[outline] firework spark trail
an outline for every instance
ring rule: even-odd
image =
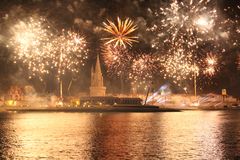
[[[210,0],[206,1],[200,0],[202,1],[194,1],[196,0],[186,1],[186,0],[181,2],[174,0],[169,7],[164,8],[160,8],[160,12],[156,12],[156,17],[159,17],[156,22],[150,30],[157,33],[157,38],[153,42],[152,46],[158,50],[162,42],[164,42],[164,45],[169,45],[171,49],[171,47],[180,45],[184,46],[189,49],[192,49],[192,47],[205,40],[212,40],[216,37],[213,33],[214,26],[217,15],[216,10],[211,7],[206,7],[210,5]]]
[[[207,76],[210,76],[211,77],[215,75],[217,70],[217,59],[216,55],[213,55],[212,53],[208,53],[206,58],[205,61],[206,65],[205,63],[206,68],[205,66],[203,73]]]
[[[139,87],[140,87],[143,85],[149,85],[149,83],[154,79],[152,79],[154,74],[158,71],[158,64],[157,66],[159,60],[157,57],[151,54],[137,54],[138,56],[134,58],[132,63],[131,72],[129,73],[129,77],[132,81],[132,85]]]
[[[180,81],[193,78],[192,77],[192,75],[193,71],[198,73],[198,67],[193,65],[192,60],[192,54],[186,54],[183,49],[178,49],[178,50],[170,54],[164,55],[161,59],[160,57],[161,65],[163,68],[164,79],[165,78],[171,78],[175,79],[172,81],[177,84],[179,84]]]
[[[26,20],[17,21],[17,23],[10,28],[11,37],[9,41],[9,46],[13,48],[15,54],[14,56],[15,62],[20,61],[27,66],[30,72],[31,72],[29,77],[38,75],[39,76],[46,74],[49,72],[46,67],[47,63],[46,58],[46,54],[48,54],[44,48],[45,45],[50,42],[51,37],[48,32],[48,26],[45,25],[45,19],[40,17],[32,17],[28,18],[24,19]]]
[[[110,44],[108,45],[104,44],[102,48],[102,53],[104,62],[107,68],[107,70],[108,74],[112,77],[116,76],[119,77],[123,76],[126,77],[128,73],[127,73],[130,69],[133,57],[133,55],[132,53],[127,50],[129,49],[122,47],[124,46],[118,46],[114,47],[114,46]]]
[[[111,34],[113,36],[106,38],[104,38],[102,39],[106,41],[105,45],[112,44],[114,44],[114,47],[119,46],[124,46],[126,49],[126,44],[132,46],[133,41],[134,42],[138,42],[137,39],[139,37],[135,36],[131,36],[129,35],[137,29],[137,27],[138,26],[134,25],[134,22],[128,18],[124,21],[122,21],[118,16],[117,20],[117,24],[109,20],[108,19],[106,24],[104,21],[103,26],[104,26],[103,30]]]
[[[219,33],[221,33],[221,37],[225,38],[225,40],[230,47],[239,47],[240,45],[240,16],[239,14],[235,14],[235,15],[230,17],[227,19],[221,21],[221,25],[222,32]],[[228,8],[224,8],[224,12],[227,12],[233,9],[230,7],[226,7]],[[238,13],[240,10],[240,5],[236,6],[238,10]]]
[[[9,29],[12,35],[10,39],[9,46],[15,50],[14,58],[17,63],[19,61],[26,65],[30,73],[29,78],[36,76],[42,80],[43,75],[47,74],[55,70],[57,73],[58,78],[66,73],[66,72],[77,73],[79,72],[79,66],[84,65],[85,60],[88,58],[88,54],[87,43],[85,38],[76,33],[71,31],[67,31],[63,30],[61,35],[55,36],[50,32],[49,26],[45,26],[46,20],[38,17],[31,17],[23,21],[18,21],[14,26]]]
[[[218,19],[220,18],[215,7],[216,6],[215,1],[209,0],[203,1],[205,0],[196,1],[198,0],[186,0],[182,1],[174,0],[167,6],[162,8],[157,12],[155,14],[155,19],[153,24],[151,28],[147,29],[156,35],[152,42],[152,47],[157,50],[161,49],[167,54],[159,56],[166,61],[161,62],[164,69],[164,77],[172,78],[175,83],[177,83],[182,80],[189,80],[193,77],[191,72],[195,72],[191,64],[195,64],[197,68],[197,72],[203,70],[202,66],[198,64],[199,59],[196,54],[201,47],[205,44],[209,44],[213,45],[214,50],[225,52],[226,42],[230,39],[232,27],[233,22],[228,19]],[[208,71],[208,73],[213,73],[213,66],[211,66]],[[236,45],[236,40],[232,44],[232,45]],[[234,31],[237,32],[237,29]]]
[[[61,35],[57,37],[50,43],[48,45],[50,49],[49,60],[50,58],[51,62],[52,64],[53,62],[52,69],[56,68],[58,75],[59,78],[67,72],[76,73],[80,72],[79,71],[79,66],[84,65],[85,65],[85,61],[88,57],[88,53],[87,44],[85,38],[76,33],[71,31],[67,31],[63,30]]]

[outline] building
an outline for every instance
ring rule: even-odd
[[[125,106],[132,105],[136,105],[141,106],[142,104],[142,99],[138,98],[123,97],[119,98],[121,97],[105,96],[106,97],[100,96],[101,97],[94,96],[96,97],[81,97],[80,100],[80,106],[84,107],[95,106],[112,106],[127,105]]]
[[[104,85],[103,81],[103,77],[101,69],[99,56],[98,54],[95,66],[92,66],[91,73],[91,80],[90,93],[90,97],[94,97],[105,96],[106,92],[106,87]]]
[[[17,101],[23,100],[24,96],[24,92],[23,88],[22,88],[18,86],[11,86],[11,87],[8,93],[8,99],[14,100]]]
[[[83,97],[85,96],[80,96],[79,102],[79,106],[84,107],[104,106],[108,106],[127,105],[125,106],[132,105],[141,105],[142,101],[142,99],[138,98],[122,97],[106,96],[106,88],[104,85],[103,81],[103,77],[101,69],[99,56],[98,54],[95,66],[92,67],[91,72],[91,79],[90,92],[89,96]]]

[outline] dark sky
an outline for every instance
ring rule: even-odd
[[[54,26],[57,30],[66,29],[71,29],[76,30],[84,34],[89,42],[90,54],[90,58],[78,79],[74,83],[74,87],[78,91],[86,91],[89,84],[90,67],[95,60],[96,54],[100,52],[101,37],[102,33],[97,31],[98,29],[106,19],[115,20],[117,16],[124,18],[129,17],[137,23],[138,27],[137,33],[140,38],[140,42],[133,47],[132,50],[140,50],[147,53],[154,52],[151,48],[150,42],[153,35],[146,32],[146,28],[150,26],[153,19],[149,13],[149,8],[153,11],[157,10],[161,4],[167,3],[169,0],[0,0],[0,35],[6,35],[7,31],[7,26],[4,18],[7,14],[11,21],[36,14],[46,17],[50,25]],[[239,44],[237,47],[228,48],[225,54],[222,55],[223,64],[218,74],[214,77],[210,79],[202,78],[200,76],[199,83],[201,89],[202,87],[201,93],[210,92],[220,93],[221,89],[225,88],[233,95],[240,96],[240,75],[237,69],[237,57],[240,52]],[[43,85],[37,80],[29,80],[24,77],[24,66],[17,65],[12,63],[11,58],[12,51],[5,47],[4,43],[1,43],[0,54],[0,90],[4,91],[8,90],[9,86],[13,84],[33,84],[37,90],[42,91],[41,88],[50,92],[54,92],[56,89],[56,84],[51,82],[52,77],[47,77],[47,82]],[[222,17],[229,18],[233,20],[239,20],[240,11],[239,6],[239,0],[216,0],[215,2],[219,13]],[[105,67],[103,64],[104,76],[106,80],[106,85],[113,91],[118,91],[118,81],[111,77],[107,77]],[[154,83],[154,87],[156,88],[166,83],[172,84],[170,80],[163,80],[161,75],[154,78],[158,79]],[[178,93],[182,93],[176,86],[172,85],[172,89]],[[66,79],[67,84],[70,79]],[[207,81],[210,83],[203,83]]]

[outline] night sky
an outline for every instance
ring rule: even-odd
[[[140,51],[147,53],[152,53],[159,52],[151,48],[151,40],[155,35],[146,31],[152,24],[155,18],[151,15],[151,11],[155,11],[168,2],[167,0],[1,0],[0,3],[0,74],[0,93],[7,91],[11,85],[22,85],[31,84],[40,92],[56,92],[57,88],[56,80],[53,81],[54,77],[50,75],[47,77],[45,82],[41,82],[36,78],[29,80],[26,75],[26,68],[20,64],[14,64],[12,58],[13,51],[5,46],[5,42],[8,36],[8,27],[16,20],[36,14],[46,18],[50,26],[54,26],[54,30],[69,29],[74,30],[85,35],[88,42],[89,52],[90,57],[85,67],[81,68],[81,72],[76,78],[73,83],[73,91],[74,93],[87,91],[89,85],[90,71],[91,66],[95,61],[97,54],[101,53],[100,47],[102,42],[101,38],[104,34],[100,29],[105,19],[114,20],[118,17],[125,18],[129,17],[135,22],[138,27],[136,33],[139,38],[139,43],[134,44],[131,50],[136,51]],[[199,77],[198,82],[199,86],[198,93],[210,93],[208,92],[221,93],[221,88],[226,88],[229,94],[236,96],[240,96],[240,72],[237,61],[240,51],[239,44],[233,47],[227,47],[227,49],[221,56],[221,65],[217,74],[213,78]],[[216,0],[217,11],[220,16],[234,21],[239,19],[240,13],[239,0]],[[160,74],[156,74],[153,83],[153,88],[156,89],[165,84],[169,84],[173,92],[178,93],[183,93],[183,91],[172,83],[170,79],[164,79]],[[105,82],[109,92],[119,92],[119,79],[107,76],[106,71],[106,66],[102,64]],[[66,78],[64,82],[68,83],[70,79]],[[129,84],[126,80],[124,85],[128,86]],[[127,86],[124,91],[128,91]],[[190,81],[189,86],[193,85]]]

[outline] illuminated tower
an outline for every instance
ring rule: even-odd
[[[95,68],[93,67],[95,66],[92,66],[91,73],[91,81],[90,92],[90,96],[105,96],[106,88],[103,83],[103,78],[100,64],[99,55],[97,57]]]

